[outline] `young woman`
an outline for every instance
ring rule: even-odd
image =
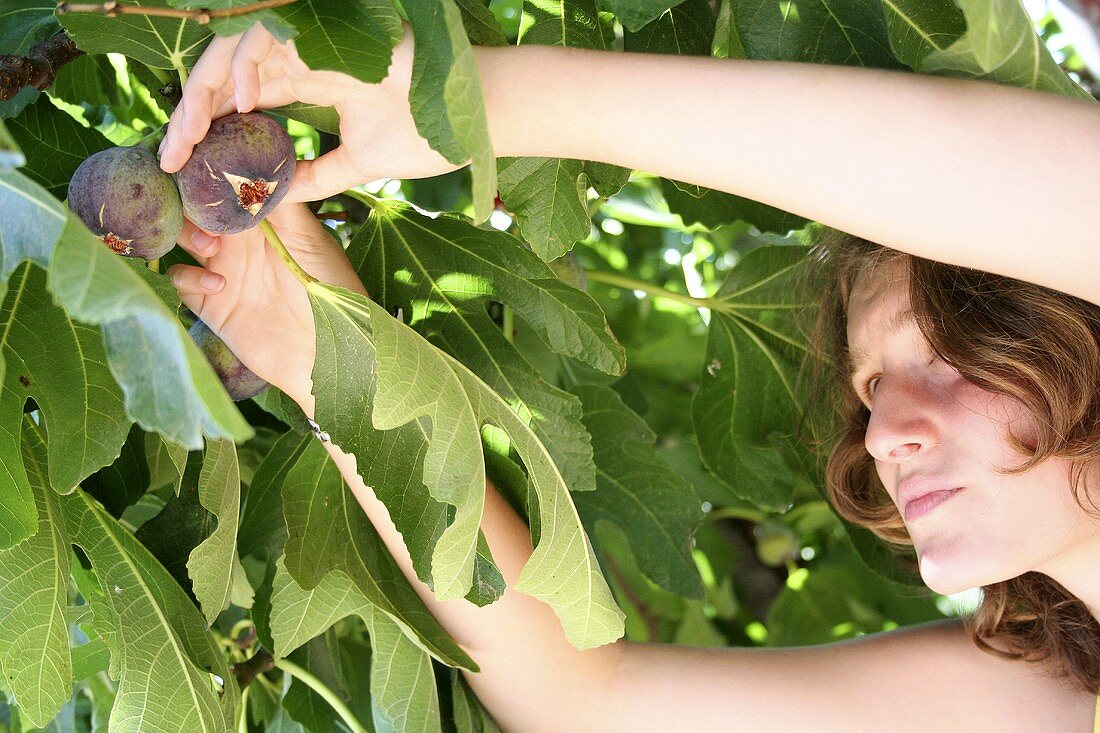
[[[851,391],[845,404],[849,425],[830,465],[830,490],[839,507],[890,539],[913,542],[926,584],[944,594],[980,585],[991,593],[970,634],[957,620],[931,624],[824,646],[794,649],[705,649],[621,642],[582,652],[570,647],[549,607],[511,591],[486,609],[461,601],[438,602],[413,573],[407,553],[384,508],[355,473],[354,459],[330,444],[327,448],[362,505],[433,613],[483,669],[468,681],[503,729],[521,731],[762,730],[890,730],[1088,731],[1094,723],[1100,674],[1100,493],[1089,481],[1100,445],[1100,245],[1100,106],[992,84],[847,67],[606,53],[551,47],[475,49],[495,154],[569,157],[609,162],[746,196],[819,221],[855,236],[828,251],[836,280],[828,306]],[[311,201],[378,177],[423,177],[454,169],[416,134],[407,102],[413,42],[407,33],[384,83],[369,86],[337,73],[312,71],[258,25],[241,36],[214,39],[192,72],[161,149],[163,169],[177,171],[217,116],[298,101],[335,107],[341,118],[342,147],[297,169],[289,200]],[[249,367],[312,412],[313,325],[305,293],[254,231],[217,239],[188,225],[180,242],[201,266],[175,266],[169,271],[184,302],[217,332]],[[316,277],[364,292],[341,249],[299,203],[286,203],[270,217],[304,268]],[[483,531],[507,581],[513,583],[532,550],[527,527],[489,485]]]

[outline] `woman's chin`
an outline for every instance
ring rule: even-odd
[[[929,589],[941,595],[950,595],[993,582],[974,573],[972,568],[961,568],[955,565],[939,562],[936,557],[925,554],[919,557],[919,567],[922,580]]]

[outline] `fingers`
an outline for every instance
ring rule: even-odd
[[[240,34],[229,37],[216,37],[208,46],[192,70],[184,89],[181,101],[172,114],[166,134],[160,150],[162,169],[169,173],[178,171],[188,159],[195,144],[203,138],[208,130],[215,101],[215,94],[225,88],[230,76],[230,61],[241,38]]]
[[[201,267],[181,264],[175,264],[168,268],[166,272],[172,283],[179,293],[185,305],[197,313],[201,312],[202,301],[206,296],[218,293],[225,287],[226,281],[222,275]],[[195,305],[200,306],[196,311]]]
[[[237,111],[242,113],[249,112],[255,108],[260,92],[259,66],[269,55],[275,42],[274,38],[260,23],[256,23],[246,32],[237,46],[232,58],[231,69]]]
[[[185,218],[182,231],[176,242],[196,260],[201,266],[206,267],[208,258],[212,257],[221,250],[222,242],[221,238],[217,236],[204,231],[196,226],[189,220]]]
[[[339,148],[315,160],[298,160],[295,171],[286,200],[293,202],[316,201],[336,194],[372,179],[359,170],[346,145],[341,145]]]

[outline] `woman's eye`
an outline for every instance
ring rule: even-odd
[[[869,402],[874,395],[874,392],[880,378],[877,376],[870,379],[865,383],[864,388],[865,395]]]

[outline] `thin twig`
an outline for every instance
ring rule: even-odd
[[[296,0],[263,0],[247,5],[214,10],[203,8],[189,10],[159,7],[146,7],[122,4],[115,0],[109,0],[102,3],[81,3],[59,2],[56,9],[56,14],[73,13],[88,13],[101,14],[111,18],[126,14],[179,18],[193,21],[201,25],[207,24],[214,19],[243,15],[261,10],[283,6],[290,4]]]
[[[40,90],[46,89],[53,83],[60,68],[83,53],[73,42],[63,30],[49,38],[34,44],[26,56],[4,54],[0,55],[0,100],[11,100],[24,86],[33,86]]]

